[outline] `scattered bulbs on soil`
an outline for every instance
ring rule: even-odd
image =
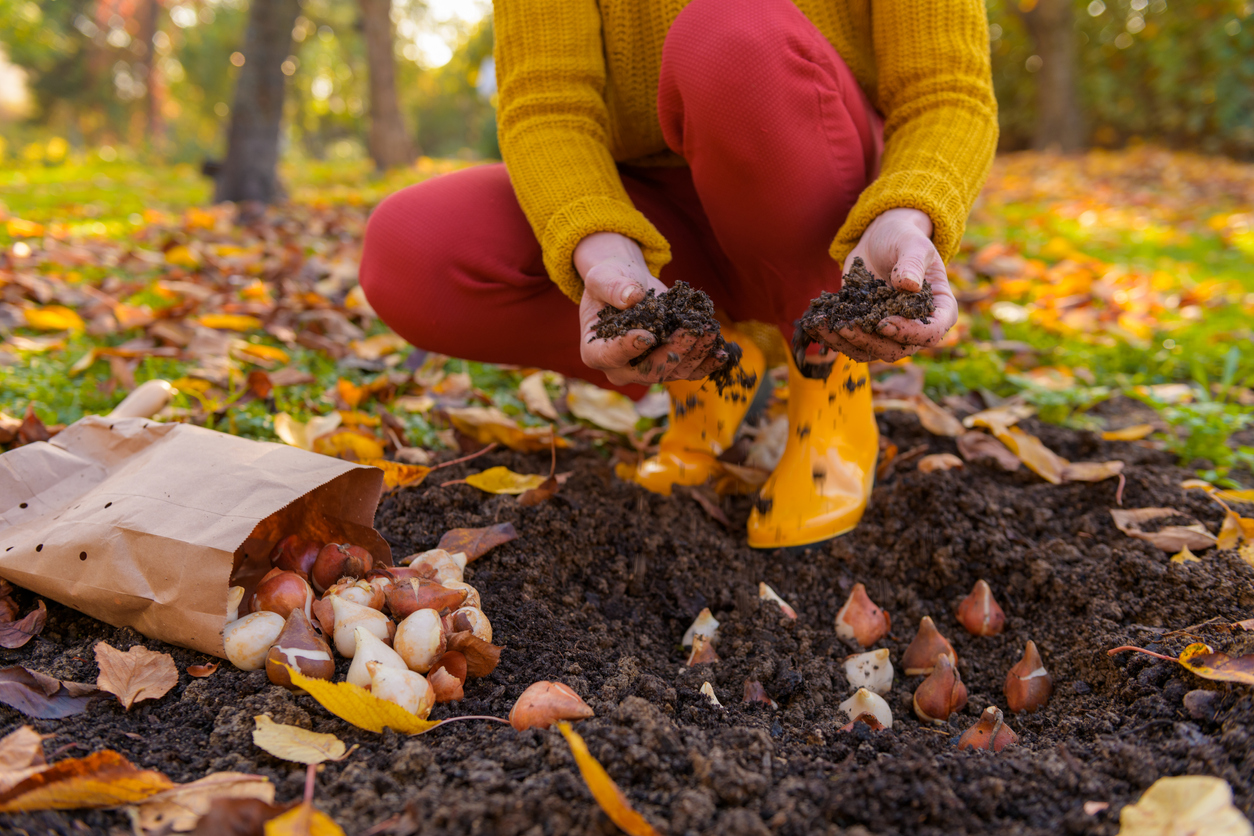
[[[865,688],[881,696],[887,695],[892,687],[894,671],[890,658],[890,653],[887,648],[880,649],[846,657],[844,664],[845,673],[850,685],[856,688]]]
[[[889,632],[891,624],[890,616],[869,599],[864,584],[856,583],[847,601],[837,613],[835,627],[837,635],[843,639],[856,641],[863,647],[869,647]]]
[[[847,715],[851,723],[863,714],[870,714],[886,729],[891,729],[893,724],[893,718],[891,710],[887,702],[879,695],[865,688],[859,688],[854,695],[840,704],[838,708]]]
[[[1023,657],[1008,673],[1004,689],[1008,706],[1013,713],[1025,712],[1034,712],[1045,705],[1052,693],[1053,687],[1052,679],[1046,670],[1034,642],[1029,640],[1026,645]]]

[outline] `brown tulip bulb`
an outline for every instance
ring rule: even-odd
[[[948,655],[956,666],[957,655],[951,644],[940,634],[931,618],[925,615],[921,620],[917,634],[903,654],[901,661],[905,674],[910,676],[930,673],[941,655]]]
[[[395,618],[402,620],[419,609],[433,609],[443,614],[461,607],[467,597],[467,591],[450,589],[437,582],[425,579],[409,579],[394,583],[385,593],[388,608]]]
[[[957,619],[971,635],[987,637],[999,634],[1004,629],[1005,618],[1004,612],[993,597],[991,589],[987,582],[981,579],[977,581],[971,592],[960,604],[957,613]]]
[[[714,649],[712,641],[704,636],[698,634],[693,637],[691,651],[687,661],[687,666],[691,667],[700,664],[713,663],[719,661],[719,657]]]
[[[849,597],[836,616],[835,630],[839,638],[856,640],[862,647],[868,647],[888,633],[891,625],[890,616],[869,599],[864,584],[859,583],[854,586]]]
[[[1000,752],[1007,746],[1017,743],[1018,735],[1004,723],[1004,716],[1000,709],[990,705],[981,715],[977,722],[961,735],[957,745],[959,749],[982,749]]]
[[[913,705],[916,715],[922,722],[940,725],[946,722],[950,716],[964,708],[967,702],[967,689],[960,679],[949,655],[942,655],[937,659],[931,674],[919,685],[914,694]]]
[[[856,724],[861,723],[867,726],[870,730],[875,731],[884,730],[885,726],[880,721],[874,714],[868,712],[859,715],[846,725],[841,727],[838,731],[845,732],[853,732]]]
[[[559,682],[539,681],[528,687],[519,697],[509,715],[510,724],[519,731],[531,728],[547,729],[553,723],[559,720],[574,720],[592,717],[594,713],[581,697],[568,686]]]
[[[746,680],[744,686],[744,697],[743,701],[747,704],[756,702],[765,704],[774,709],[778,709],[778,704],[768,696],[760,681]]]
[[[281,539],[270,555],[273,567],[288,571],[297,572],[307,578],[318,555],[322,546],[317,542],[306,540],[298,535],[293,534]]]
[[[312,589],[302,576],[292,571],[274,569],[264,577],[257,587],[252,598],[251,611],[272,611],[286,620],[294,609],[302,610],[309,618],[314,598]]]
[[[358,545],[329,543],[321,549],[312,567],[311,579],[315,588],[320,593],[324,592],[343,577],[363,578],[373,565],[373,558],[368,551]]]
[[[471,607],[463,607],[454,611],[449,617],[451,625],[449,633],[470,632],[476,637],[485,642],[491,643],[493,636],[492,626],[486,615],[481,610]]]
[[[1004,690],[1009,709],[1014,713],[1035,711],[1046,704],[1052,693],[1053,686],[1052,679],[1046,670],[1034,642],[1029,640],[1026,645],[1022,659],[1009,671]]]
[[[315,633],[311,623],[302,610],[296,608],[290,615],[277,639],[267,653],[265,664],[267,675],[272,683],[291,690],[299,690],[292,683],[285,665],[292,667],[308,678],[331,680],[335,672],[335,664],[329,645]]]

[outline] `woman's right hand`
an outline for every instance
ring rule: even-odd
[[[574,252],[574,266],[584,281],[584,292],[580,303],[581,357],[586,366],[603,372],[614,385],[643,384],[685,379],[696,380],[706,377],[725,361],[725,352],[711,353],[716,334],[698,336],[682,331],[676,332],[664,345],[656,346],[654,337],[648,331],[637,329],[617,338],[597,339],[595,335],[599,311],[607,305],[620,309],[628,308],[642,300],[650,288],[660,295],[668,289],[648,272],[640,246],[633,240],[617,233],[603,232],[590,235],[581,240]],[[646,358],[634,366],[629,362],[646,353]]]

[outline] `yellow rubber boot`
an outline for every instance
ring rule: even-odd
[[[748,523],[748,544],[755,548],[778,548],[813,544],[853,530],[865,510],[873,485],[878,452],[878,431],[874,418],[867,365],[838,354],[826,379],[811,379],[801,374],[791,354],[789,358],[788,441],[781,460],[761,490]]]
[[[732,444],[737,430],[751,404],[765,374],[765,359],[761,350],[748,338],[725,326],[721,331],[726,341],[738,343],[743,353],[740,364],[746,380],[753,380],[752,385],[744,386],[735,381],[725,387],[721,395],[712,381],[674,381],[665,384],[670,400],[669,424],[659,443],[659,453],[643,461],[633,469],[628,465],[619,465],[619,475],[658,494],[671,495],[673,485],[695,485],[704,483],[717,469],[717,457]]]

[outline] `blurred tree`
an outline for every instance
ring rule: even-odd
[[[282,197],[277,175],[280,128],[283,114],[284,90],[287,77],[283,65],[291,51],[293,29],[300,10],[299,0],[255,0],[250,5],[248,25],[242,52],[234,54],[232,63],[242,66],[236,86],[229,130],[226,158],[216,173],[215,201],[273,203]]]
[[[367,63],[369,70],[369,111],[370,115],[369,148],[377,168],[381,170],[408,165],[414,158],[414,151],[408,137],[402,117],[397,96],[394,34],[391,16],[392,0],[359,0]]]
[[[1077,62],[1077,37],[1074,25],[1075,17],[1072,0],[1019,0],[1017,7],[1035,46],[1037,80],[1035,125],[1032,144],[1038,150],[1054,149],[1069,153],[1079,150],[1083,144],[1082,125],[1076,84]]]
[[[495,83],[492,59],[493,41],[492,19],[488,18],[475,29],[465,43],[456,50],[451,60],[442,67],[423,73],[416,79],[414,112],[417,118],[417,139],[426,154],[433,156],[470,155],[481,157],[499,158],[495,119]]]

